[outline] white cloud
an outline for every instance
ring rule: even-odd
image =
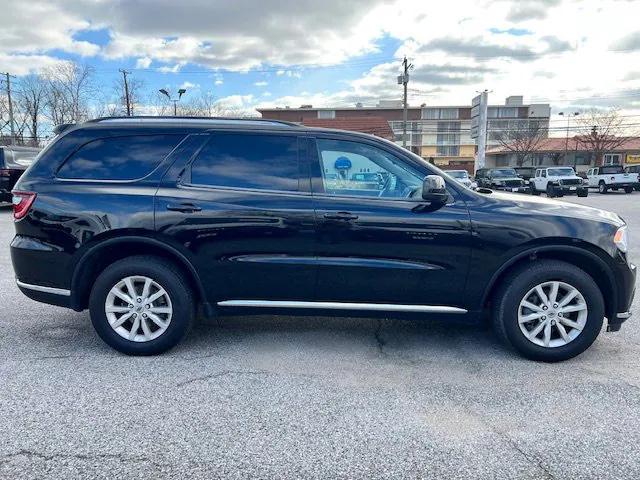
[[[640,77],[636,73],[640,64],[640,2],[607,0],[457,0],[453,9],[451,4],[410,0],[325,0],[273,1],[237,0],[233,2],[154,0],[123,1],[67,0],[63,2],[5,0],[0,35],[0,69],[20,75],[57,63],[53,49],[83,55],[88,63],[95,54],[114,61],[135,61],[137,69],[156,66],[159,73],[177,73],[188,63],[212,70],[213,85],[223,85],[222,71],[246,72],[251,69],[270,71],[280,79],[298,79],[287,84],[293,94],[272,100],[257,92],[250,102],[269,101],[274,104],[352,104],[358,101],[373,103],[379,98],[398,98],[402,92],[395,80],[402,55],[408,55],[415,66],[410,84],[410,103],[467,103],[477,90],[491,88],[491,98],[496,102],[511,94],[523,94],[527,99],[548,100],[560,108],[590,96],[603,97],[612,104],[632,105],[640,91]],[[307,82],[319,66],[332,66],[325,71],[335,79],[305,96],[299,93],[317,83]],[[104,48],[86,40],[91,29],[109,31],[109,42]],[[379,53],[385,38],[400,46],[392,55]],[[366,66],[367,72],[355,79],[352,73]],[[261,83],[263,76],[253,76],[247,81]]]
[[[136,64],[136,68],[139,69],[145,69],[149,68],[152,63],[152,59],[148,57],[145,57],[137,59]]]
[[[184,81],[179,87],[179,88],[184,89],[199,89],[200,87],[200,85],[199,84],[195,84],[191,82],[187,81]]]
[[[268,82],[264,81],[256,81],[258,82],[254,82],[254,86],[260,87],[264,87],[268,85]]]
[[[158,68],[157,71],[161,73],[175,73],[179,72],[182,67],[182,65],[180,64],[176,64],[172,66],[163,66]]]

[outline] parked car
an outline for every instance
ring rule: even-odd
[[[589,188],[598,188],[599,193],[603,194],[607,193],[609,189],[616,191],[620,189],[624,189],[625,193],[629,194],[633,191],[634,187],[638,182],[638,174],[628,173],[624,171],[622,166],[618,165],[610,165],[606,166],[594,167],[588,170],[587,175]]]
[[[636,174],[638,177],[638,181],[634,184],[634,188],[636,191],[640,191],[640,165],[632,165],[625,167],[624,172],[630,174]]]
[[[525,181],[525,185],[529,185],[531,180],[535,175],[536,167],[532,167],[526,166],[528,167],[514,167],[514,169],[518,175],[520,177]]]
[[[576,194],[581,197],[588,197],[588,186],[582,178],[577,175],[572,167],[547,167],[536,169],[535,176],[531,182],[535,193],[545,192],[548,197],[562,196],[566,194]]]
[[[15,146],[0,146],[0,202],[10,202],[12,198],[11,191],[17,181],[23,173],[31,164],[39,152],[39,148]]]
[[[502,190],[514,192],[522,192],[529,193],[528,187],[523,179],[519,177],[515,170],[512,168],[488,168],[484,169],[479,169],[476,173],[475,179],[479,187],[489,188],[496,190]]]
[[[477,188],[477,183],[471,180],[467,171],[465,170],[444,170],[444,172],[466,187],[469,188]]]
[[[459,184],[420,157],[388,141],[364,134],[314,128],[270,120],[220,120],[140,117],[100,119],[58,130],[59,134],[15,186],[13,203],[16,234],[10,248],[18,288],[31,299],[80,311],[87,309],[98,335],[113,348],[132,355],[158,354],[174,346],[185,336],[198,311],[209,317],[221,314],[288,314],[388,316],[482,322],[487,313],[501,339],[529,359],[560,361],[585,351],[599,334],[606,316],[608,331],[617,331],[629,316],[637,270],[628,257],[627,225],[616,213],[503,192],[478,193]],[[342,156],[386,174],[385,187],[375,192],[333,184],[322,176]]]

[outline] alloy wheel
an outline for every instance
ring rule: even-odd
[[[576,339],[581,333],[586,325],[588,314],[588,309],[586,301],[580,291],[568,283],[557,281],[549,281],[537,285],[525,294],[518,307],[518,323],[521,331],[526,338],[533,343],[543,347],[552,348],[564,346]]]
[[[136,342],[145,342],[153,340],[162,335],[168,329],[173,313],[173,309],[170,297],[166,290],[154,280],[145,276],[129,276],[121,280],[112,287],[107,296],[105,303],[105,311],[108,323],[115,332],[125,339]]]

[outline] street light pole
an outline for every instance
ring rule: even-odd
[[[166,96],[174,105],[174,116],[177,116],[177,104],[180,99],[182,95],[186,93],[186,89],[179,89],[178,92],[178,98],[174,99],[172,99],[170,93],[165,89],[160,89],[159,92]]]

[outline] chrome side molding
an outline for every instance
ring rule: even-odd
[[[439,313],[462,314],[467,313],[466,309],[450,306],[426,305],[383,304],[375,303],[326,302],[288,301],[250,300],[227,300],[216,303],[220,306],[227,307],[251,307],[284,308],[319,309],[342,310],[358,310],[381,311],[412,312]]]
[[[70,290],[44,286],[29,284],[16,279],[16,284],[20,287],[32,290],[37,291],[63,296],[70,296],[71,294]]]

